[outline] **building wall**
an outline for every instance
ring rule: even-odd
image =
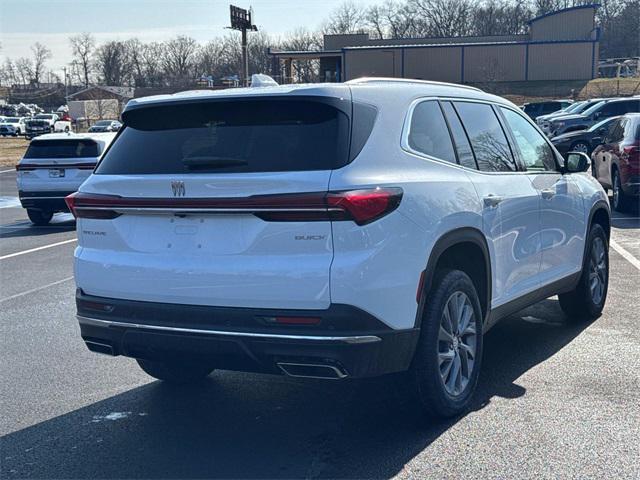
[[[582,40],[591,39],[591,33],[594,28],[594,9],[590,8],[580,8],[557,13],[531,22],[530,27],[530,36],[532,41],[569,40]]]
[[[452,82],[461,82],[461,69],[462,49],[459,47],[450,47],[430,48],[427,47],[423,48],[416,48],[404,49],[404,76],[408,78]]]
[[[514,82],[532,80],[580,80],[593,78],[593,65],[597,65],[598,57],[598,43],[586,42],[497,45],[472,45],[444,47],[440,46],[381,48],[358,49],[358,48],[344,50],[345,72],[345,80],[366,76],[399,77],[462,83],[503,82]]]
[[[525,79],[526,71],[526,45],[504,45],[502,46],[495,45],[491,46],[469,46],[465,47],[464,61],[464,82],[515,81],[520,81]]]
[[[593,56],[593,43],[583,43],[547,44],[533,44],[529,46],[529,70],[528,80],[561,80],[592,79],[592,69],[593,61],[597,62],[597,51],[595,60]]]
[[[389,77],[402,77],[402,53],[400,49],[373,49],[369,50],[353,50],[345,51],[345,65],[342,66],[345,70],[345,80],[366,76]]]

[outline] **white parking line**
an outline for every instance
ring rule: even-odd
[[[50,283],[46,285],[28,290],[2,299],[0,299],[0,303],[7,301],[27,295],[57,285],[68,281],[73,279],[75,277],[71,276],[55,282]]]
[[[610,240],[610,246],[624,258],[628,261],[640,271],[640,260],[636,259],[633,255],[616,242],[614,240]]]
[[[43,246],[34,248],[27,250],[14,253],[6,255],[0,257],[0,260],[2,260],[22,255],[54,247],[78,241],[76,239],[67,240],[50,244]]]
[[[0,171],[0,174],[3,173],[16,172],[15,168],[13,169],[4,170]]]

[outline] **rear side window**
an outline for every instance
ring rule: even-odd
[[[437,101],[424,101],[415,107],[412,114],[409,132],[408,141],[410,148],[418,152],[443,160],[456,164],[456,158],[451,139],[443,114]]]
[[[475,155],[479,170],[493,172],[516,171],[516,166],[508,142],[496,115],[491,106],[487,104],[466,102],[455,102],[454,104],[470,140]]]
[[[507,123],[510,128],[527,170],[537,171],[556,170],[556,165],[553,152],[550,147],[542,136],[525,118],[509,109],[501,108]]]
[[[606,143],[614,143],[623,140],[624,134],[624,123],[625,123],[623,118],[616,120],[610,125],[607,136],[605,140]]]
[[[349,118],[344,112],[330,103],[336,99],[321,101],[307,100],[262,99],[250,100],[221,101],[153,107],[129,111],[124,114],[125,127],[96,169],[96,174],[165,174],[211,172],[222,173],[323,170],[339,168],[348,162],[350,125]]]
[[[32,142],[23,158],[69,158],[98,157],[101,153],[101,148],[98,143],[91,140],[41,140]]]
[[[458,155],[459,164],[468,168],[477,169],[477,167],[471,147],[467,136],[456,112],[450,102],[443,102],[442,106],[450,128]]]

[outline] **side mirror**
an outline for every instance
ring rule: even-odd
[[[564,163],[564,173],[580,173],[588,171],[591,167],[591,161],[588,155],[584,153],[580,152],[569,152]]]

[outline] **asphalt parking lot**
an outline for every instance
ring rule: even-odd
[[[358,382],[323,382],[217,371],[202,386],[173,389],[144,375],[132,360],[91,354],[81,342],[75,316],[72,255],[75,244],[74,223],[69,215],[57,215],[49,227],[31,227],[23,210],[16,205],[15,172],[5,169],[0,175],[0,399],[0,478],[390,478],[638,478],[640,474],[640,253],[640,220],[637,214],[614,214],[609,297],[603,316],[590,324],[567,325],[555,299],[547,300],[505,320],[487,334],[481,383],[473,410],[458,420],[440,423],[420,422],[389,379]]]

